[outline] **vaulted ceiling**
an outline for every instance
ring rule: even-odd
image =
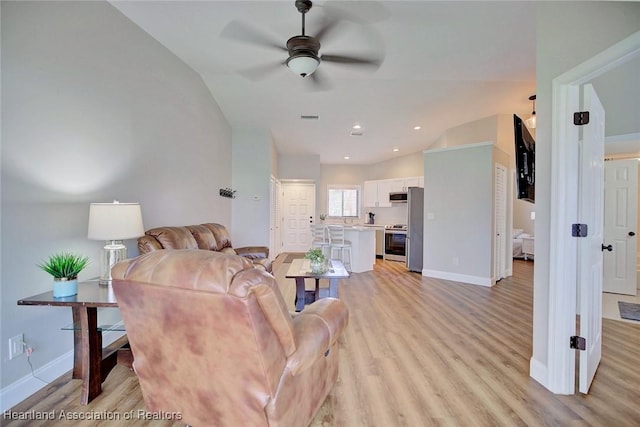
[[[426,149],[448,128],[496,114],[517,114],[524,118],[531,114],[532,104],[528,97],[536,92],[536,29],[535,2],[317,1],[306,16],[306,35],[313,35],[328,22],[338,22],[323,38],[320,53],[359,56],[374,56],[384,59],[377,70],[326,62],[320,64],[315,76],[326,84],[319,90],[309,77],[301,78],[282,64],[288,56],[286,51],[241,42],[221,35],[225,29],[248,27],[267,43],[285,46],[288,38],[301,33],[301,17],[292,1],[113,1],[113,5],[200,74],[233,128],[264,129],[269,131],[279,151],[295,155],[318,154],[322,164],[369,164]],[[350,136],[354,124],[360,124],[359,136]],[[317,120],[301,119],[301,116],[318,116]],[[616,132],[627,132],[622,124]]]

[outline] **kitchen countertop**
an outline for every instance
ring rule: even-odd
[[[384,229],[386,225],[382,224],[346,224],[337,223],[333,224],[326,224],[324,225],[331,226],[342,226],[348,229]]]

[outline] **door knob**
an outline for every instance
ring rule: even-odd
[[[614,249],[613,248],[611,244],[610,244],[607,246],[606,246],[603,244],[602,243],[601,249],[602,251],[606,250],[610,252]]]
[[[631,231],[628,233],[628,236],[632,236],[631,237],[635,236],[635,232]]]

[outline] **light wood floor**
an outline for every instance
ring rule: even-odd
[[[528,376],[532,334],[532,261],[515,261],[514,276],[490,288],[425,278],[406,271],[401,263],[378,261],[373,272],[354,274],[340,285],[340,296],[350,308],[350,323],[341,340],[340,376],[337,384],[313,421],[312,426],[566,426],[640,426],[640,325],[603,319],[603,356],[590,395],[554,396]],[[124,367],[118,365],[103,384],[104,393],[87,406],[79,405],[80,384],[68,374],[15,407],[15,411],[59,411],[122,415],[131,411],[143,410],[144,406],[135,375]],[[143,421],[134,417],[134,421],[56,421],[55,426],[97,426],[101,425],[170,426],[182,424],[160,421]],[[285,296],[293,309],[294,284],[283,277],[289,264],[282,264],[283,256],[277,261],[275,273]],[[54,425],[50,422],[2,421],[2,426]]]

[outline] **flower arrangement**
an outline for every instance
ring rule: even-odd
[[[327,215],[324,213],[323,213],[319,215],[319,219],[322,221],[324,221],[326,219]]]
[[[37,265],[39,268],[53,276],[54,280],[72,280],[77,279],[78,274],[86,267],[90,258],[68,252],[52,254],[47,260]]]

